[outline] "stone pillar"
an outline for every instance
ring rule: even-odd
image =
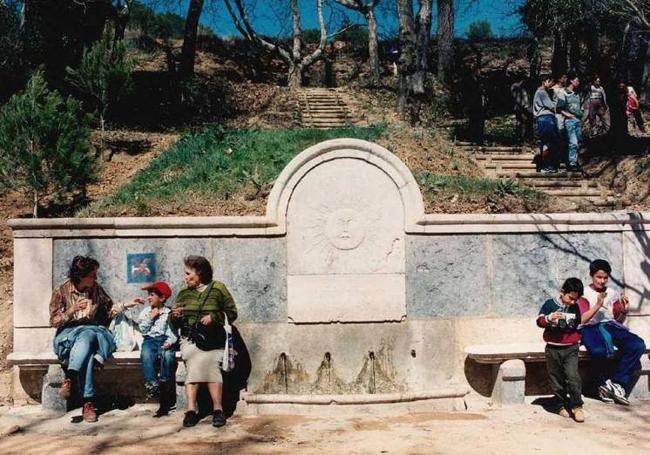
[[[176,375],[175,382],[176,380],[176,409],[180,411],[184,411],[187,407],[187,400],[186,396],[185,387],[186,370],[185,365],[183,361],[179,361],[177,366]]]
[[[499,406],[506,405],[523,404],[525,396],[525,382],[526,370],[525,363],[521,360],[515,359],[506,361],[500,365],[494,365],[496,379],[492,395],[492,400],[495,405]]]
[[[645,355],[641,359],[641,367],[640,374],[635,386],[630,394],[630,398],[634,400],[646,400],[650,399],[650,360],[649,356]]]
[[[66,400],[60,398],[58,393],[62,383],[65,378],[65,375],[60,365],[56,364],[57,365],[49,365],[48,369],[43,381],[41,400],[41,405],[43,410],[59,412],[63,414],[67,411],[67,404]]]

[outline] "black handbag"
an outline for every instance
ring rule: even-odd
[[[194,325],[190,330],[188,336],[189,340],[193,342],[198,348],[205,351],[209,351],[217,349],[221,349],[225,347],[226,334],[223,325],[214,322],[208,325],[201,324],[199,316],[203,307],[212,288],[212,282],[205,291],[201,299],[197,313],[197,320]]]

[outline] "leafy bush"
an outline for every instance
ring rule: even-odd
[[[117,102],[129,89],[131,76],[132,62],[127,58],[126,48],[122,42],[113,42],[112,34],[107,27],[102,37],[89,49],[84,52],[78,69],[66,68],[68,74],[67,81],[82,93],[91,102],[97,113],[102,131],[105,129],[105,118],[110,106]]]
[[[490,23],[487,21],[483,20],[481,21],[476,21],[470,24],[468,29],[467,36],[470,41],[479,42],[485,41],[489,40],[493,38],[493,34]]]
[[[19,34],[19,22],[17,9],[17,3],[11,2],[0,2],[0,103],[7,99],[24,81],[24,67]]]
[[[18,190],[33,197],[33,216],[38,217],[38,204],[44,194],[50,192],[60,201],[64,196],[79,190],[85,191],[86,186],[97,178],[98,163],[93,154],[89,153],[89,117],[83,113],[79,102],[71,97],[65,100],[55,91],[49,90],[41,72],[37,72],[33,76],[22,93],[13,96],[0,111],[0,186],[6,189]]]

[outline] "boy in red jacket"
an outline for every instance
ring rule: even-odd
[[[543,338],[547,344],[545,349],[547,369],[553,391],[558,403],[558,414],[564,417],[573,417],[576,422],[584,422],[584,416],[582,394],[582,384],[578,369],[578,355],[581,336],[577,329],[581,319],[580,310],[576,302],[582,296],[584,289],[582,282],[577,278],[569,278],[563,283],[558,299],[548,299],[541,307],[537,321],[537,325],[544,329]]]

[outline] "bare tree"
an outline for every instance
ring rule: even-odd
[[[625,20],[625,22],[634,22],[643,28],[650,29],[650,0],[592,0],[592,3],[599,4],[613,14],[619,16]]]
[[[438,78],[445,82],[449,82],[451,75],[451,69],[453,62],[453,41],[454,19],[454,0],[437,0],[438,14],[438,28],[437,32],[438,50]]]
[[[184,37],[179,64],[179,71],[181,78],[185,79],[189,77],[193,74],[195,61],[197,40],[199,21],[203,7],[204,0],[190,0],[185,25]]]
[[[223,0],[237,30],[249,41],[256,43],[268,51],[276,53],[283,59],[288,66],[288,86],[293,89],[302,86],[304,71],[322,57],[327,39],[327,33],[323,13],[323,0],[316,0],[316,7],[320,31],[320,39],[317,48],[311,53],[304,55],[302,36],[302,28],[298,0],[289,0],[289,4],[292,21],[292,45],[291,50],[277,42],[272,42],[258,35],[253,26],[242,0]]]
[[[425,89],[424,87],[426,76],[429,70],[429,48],[431,28],[432,18],[432,6],[433,0],[419,0],[419,7],[415,23],[417,38],[416,56],[417,62],[417,68],[413,78],[414,93],[424,93]]]
[[[368,0],[364,2],[364,0],[336,0],[337,3],[347,8],[357,11],[365,17],[368,27],[368,42],[369,64],[371,75],[371,82],[375,85],[379,83],[380,77],[379,55],[378,48],[377,23],[375,13],[375,7],[379,4],[380,0]]]
[[[397,6],[399,22],[399,30],[400,56],[398,62],[399,81],[398,110],[402,118],[414,121],[412,110],[413,110],[413,77],[417,70],[417,56],[416,52],[417,42],[417,37],[415,31],[415,25],[411,0],[397,0]]]

